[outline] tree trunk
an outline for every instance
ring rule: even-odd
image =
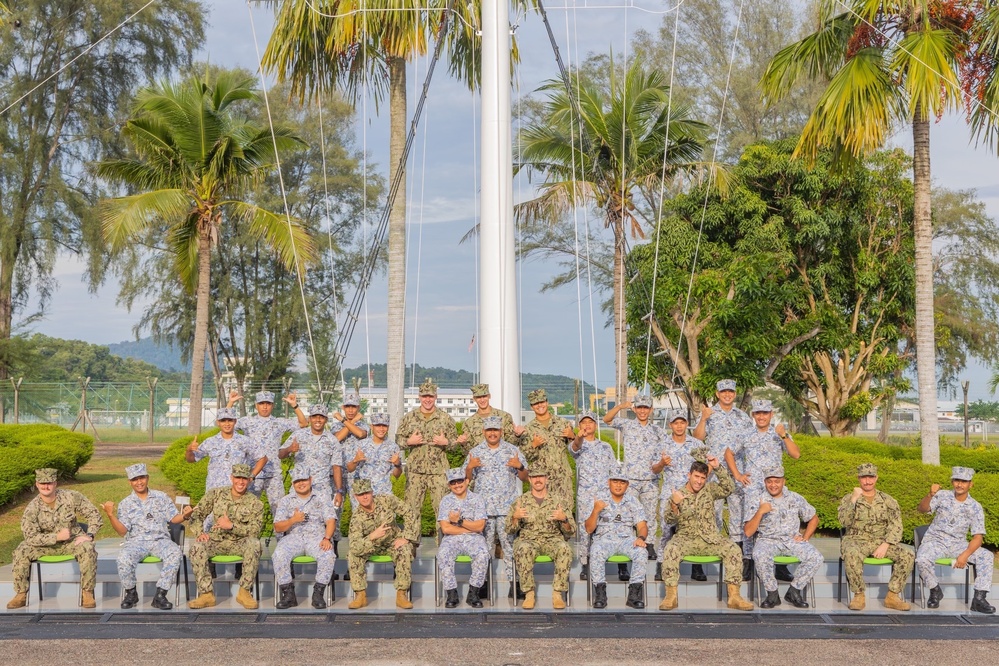
[[[625,308],[625,244],[623,220],[619,219],[613,222],[615,245],[613,261],[613,303],[614,315],[613,319],[615,354],[615,386],[618,404],[628,401],[627,322]]]
[[[206,227],[200,233],[198,244],[198,281],[196,291],[196,311],[195,332],[192,350],[192,361],[188,434],[199,434],[201,426],[205,358],[208,341],[209,308],[211,261],[211,240],[209,231]]]
[[[6,252],[0,261],[0,343],[3,354],[0,360],[0,380],[5,380],[9,377],[11,358],[10,338],[11,338],[13,304],[12,300],[14,271],[16,260],[16,254]]]
[[[388,248],[387,356],[387,397],[390,420],[390,437],[394,437],[395,430],[402,417],[404,408],[406,308],[406,241],[405,234],[406,212],[406,188],[405,171],[403,171],[389,219]],[[402,58],[389,58],[390,152],[389,158],[390,178],[394,176],[404,152],[407,130],[406,61]]]
[[[913,147],[914,223],[915,255],[915,329],[922,457],[923,464],[939,465],[940,457],[938,431],[936,366],[934,331],[934,295],[932,253],[932,233],[930,192],[931,184],[929,135],[929,121],[922,109],[917,109],[913,122]]]

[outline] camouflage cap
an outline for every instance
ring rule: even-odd
[[[57,469],[53,468],[43,468],[35,470],[35,479],[36,483],[53,483],[57,482],[58,475],[59,473]]]
[[[760,413],[773,412],[772,402],[770,400],[762,399],[752,400],[751,407],[751,414]]]
[[[720,392],[728,390],[736,391],[736,381],[733,379],[721,379],[716,384],[716,391]]]
[[[857,477],[877,477],[878,473],[877,467],[872,463],[865,463],[858,466],[857,471]]]
[[[951,478],[952,480],[971,481],[973,477],[975,470],[971,468],[958,466],[954,466],[952,469]]]
[[[693,448],[690,452],[691,457],[696,461],[706,463],[710,450],[708,446],[704,446]]]
[[[578,425],[583,419],[590,419],[596,423],[597,421],[597,417],[595,413],[589,410],[582,410],[577,416],[576,421]]]
[[[136,463],[125,468],[125,472],[128,479],[131,480],[148,475],[147,469],[145,463]]]
[[[485,383],[479,383],[472,386],[471,390],[473,398],[485,397],[490,395],[489,385]]]
[[[370,479],[354,479],[352,486],[352,491],[354,495],[360,495],[372,492],[372,485]]]
[[[312,474],[310,468],[306,465],[296,465],[291,472],[291,478],[293,482],[302,481],[302,480],[311,479]]]
[[[381,426],[390,426],[390,418],[389,414],[380,412],[378,413],[374,413],[370,415],[369,420],[372,426],[378,425]]]
[[[449,484],[454,481],[465,480],[466,476],[464,469],[460,468],[452,468],[447,471],[447,481]]]
[[[432,378],[426,378],[423,383],[419,387],[419,396],[437,396],[438,392],[438,386]]]
[[[531,467],[528,472],[528,476],[531,477],[547,476],[549,475],[547,467],[543,465],[538,464]]]
[[[528,393],[528,401],[530,405],[538,404],[539,403],[548,401],[546,390],[542,388],[533,390]]]
[[[231,476],[238,478],[252,478],[251,469],[249,465],[244,463],[238,463],[231,466]]]
[[[679,419],[689,422],[686,409],[678,408],[673,408],[668,411],[667,418],[667,423],[670,424]]]
[[[318,403],[310,406],[308,414],[309,417],[316,416],[321,416],[328,419],[328,411],[327,407],[323,404]]]
[[[483,419],[483,430],[502,430],[502,418],[498,416],[489,416]]]
[[[222,407],[217,410],[216,421],[230,420],[234,421],[238,419],[238,411],[234,408],[226,407]]]
[[[653,405],[653,399],[651,395],[645,394],[638,394],[632,402],[634,407],[646,407],[651,408]]]
[[[783,467],[778,465],[764,470],[763,475],[763,479],[770,478],[785,478],[785,473]]]
[[[623,465],[619,463],[611,465],[610,472],[608,478],[611,481],[615,480],[628,482],[629,478]]]
[[[360,399],[358,395],[353,393],[350,393],[345,396],[342,402],[343,407],[351,406],[358,407],[360,406]]]
[[[275,403],[275,394],[270,391],[261,391],[256,393],[255,398],[255,403]]]

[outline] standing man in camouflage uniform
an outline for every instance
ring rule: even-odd
[[[748,611],[753,609],[753,605],[740,596],[741,574],[739,564],[741,560],[741,551],[717,529],[714,513],[714,503],[730,494],[734,488],[734,482],[726,471],[720,467],[717,457],[709,455],[706,462],[695,461],[691,466],[687,482],[684,487],[673,492],[664,515],[664,520],[677,526],[676,532],[665,548],[662,557],[662,575],[666,588],[666,594],[658,609],[666,611],[674,609],[678,606],[677,591],[680,561],[685,555],[711,555],[721,557],[723,561],[729,608]],[[708,483],[707,479],[714,472],[717,480]]]
[[[484,421],[491,416],[500,417],[502,425],[502,439],[509,442],[516,442],[526,429],[522,426],[515,425],[512,416],[506,411],[490,406],[490,390],[488,384],[480,383],[471,387],[472,396],[478,408],[477,412],[464,421],[462,425],[462,433],[457,439],[466,455],[471,448],[481,443],[484,439]]]
[[[227,407],[218,409],[216,422],[220,432],[199,443],[196,436],[185,451],[185,460],[190,463],[198,462],[207,456],[209,460],[206,481],[206,491],[228,486],[231,467],[235,464],[246,464],[253,467],[259,455],[254,443],[246,436],[235,432],[237,414],[235,409]]]
[[[325,590],[332,577],[336,557],[333,547],[333,536],[337,528],[337,514],[328,496],[313,494],[311,472],[307,467],[296,466],[292,471],[293,492],[281,499],[274,512],[274,532],[285,532],[285,537],[279,541],[272,554],[273,567],[279,590],[280,598],[276,605],[277,609],[286,609],[298,605],[292,574],[292,560],[301,555],[307,555],[315,559],[317,567],[311,602],[313,608],[326,609]]]
[[[688,423],[686,408],[673,408],[667,412],[667,423],[671,432],[666,442],[666,450],[659,461],[653,464],[653,471],[663,472],[664,476],[660,499],[660,518],[669,508],[669,501],[673,492],[685,486],[688,479],[690,467],[695,460],[694,452],[699,451],[706,456],[704,443],[689,434],[687,429]],[[660,560],[657,564],[655,580],[661,581],[661,555],[667,543],[673,536],[676,525],[664,519],[661,523],[661,535],[658,545]],[[691,568],[691,580],[707,581],[701,564],[694,564]]]
[[[571,507],[574,497],[572,475],[567,456],[567,445],[575,436],[572,426],[566,419],[550,413],[547,395],[545,389],[535,389],[528,394],[528,400],[536,417],[526,426],[520,445],[530,466],[541,466],[547,470],[547,492],[559,498],[564,507]]]
[[[441,500],[447,491],[446,473],[449,467],[446,451],[454,450],[457,445],[457,431],[455,421],[447,414],[436,406],[438,386],[428,377],[419,388],[421,406],[411,411],[404,416],[396,432],[396,442],[400,449],[408,451],[406,470],[407,479],[406,500],[418,516],[421,512],[425,496],[429,491],[433,510],[436,514]]]
[[[355,595],[347,608],[358,609],[367,605],[366,588],[366,562],[371,555],[391,555],[395,569],[396,607],[410,610],[413,606],[408,597],[411,581],[413,548],[420,538],[420,514],[410,505],[401,501],[393,495],[373,495],[370,481],[365,478],[355,481],[354,490],[357,500],[357,510],[352,513],[349,534],[349,549],[348,558],[351,587]],[[397,516],[403,516],[403,525],[401,530],[397,522]]]
[[[466,478],[470,480],[477,495],[483,498],[486,506],[487,518],[484,530],[484,536],[487,549],[492,549],[496,541],[500,543],[506,575],[510,588],[508,596],[514,599],[513,538],[505,529],[505,520],[511,504],[520,494],[522,482],[528,479],[526,458],[517,446],[502,439],[503,423],[500,417],[493,415],[483,420],[484,441],[471,449],[464,464]],[[481,592],[488,593],[488,587],[484,583]],[[523,598],[522,592],[517,590],[518,598]]]
[[[622,433],[625,470],[629,478],[628,493],[634,496],[641,502],[647,522],[649,540],[647,545],[648,559],[657,560],[655,538],[659,528],[658,513],[660,491],[659,484],[664,459],[669,459],[666,449],[667,432],[650,421],[653,403],[652,396],[643,394],[635,397],[634,401],[615,405],[603,418],[604,422]],[[635,412],[637,419],[627,419],[617,416],[621,411],[629,408]],[[654,470],[654,465],[658,465],[659,473]]]
[[[974,470],[966,467],[952,467],[952,490],[942,490],[938,484],[932,484],[930,492],[923,498],[918,507],[920,513],[933,513],[934,517],[921,542],[914,561],[925,586],[930,590],[927,607],[937,609],[943,596],[935,572],[935,561],[940,558],[954,558],[956,568],[963,569],[970,564],[975,566],[974,598],[971,604],[971,611],[992,615],[996,610],[986,599],[992,585],[994,558],[991,552],[982,547],[985,530],[984,511],[980,503],[969,496]],[[970,531],[971,541],[966,540]]]
[[[565,539],[574,533],[574,522],[571,513],[564,510],[564,498],[549,492],[547,487],[548,473],[544,467],[533,466],[529,472],[530,492],[519,496],[510,506],[505,525],[508,533],[516,535],[513,548],[516,570],[525,594],[523,609],[528,610],[535,608],[536,598],[534,571],[535,560],[538,555],[545,555],[551,558],[555,565],[552,600],[554,610],[567,607],[561,594],[568,591],[568,578],[573,554]]]
[[[255,406],[256,414],[240,417],[236,421],[235,429],[249,437],[256,449],[256,461],[251,470],[252,480],[250,491],[259,498],[266,491],[270,506],[276,506],[285,493],[283,476],[278,457],[284,435],[307,426],[308,422],[304,413],[299,407],[296,394],[292,393],[285,397],[284,401],[293,408],[297,419],[273,417],[274,393],[270,391],[259,391],[255,397]],[[242,395],[234,390],[229,393],[227,407],[232,408]]]
[[[596,437],[596,415],[590,411],[583,411],[577,416],[578,432],[569,446],[569,452],[575,460],[577,481],[576,496],[577,517],[579,521],[578,530],[577,554],[581,564],[580,580],[588,580],[589,569],[590,532],[584,528],[585,516],[590,514],[586,510],[591,507],[597,495],[606,493],[609,472],[618,465],[614,452],[610,445]],[[627,564],[619,564],[619,579],[628,580]]]
[[[914,564],[914,555],[901,545],[903,527],[899,505],[894,498],[876,489],[877,477],[877,467],[869,462],[859,466],[857,471],[859,486],[841,500],[838,509],[838,518],[845,531],[841,546],[847,580],[853,598],[848,607],[852,610],[864,610],[866,602],[863,575],[863,561],[866,557],[885,558],[893,560],[892,571],[884,604],[888,608],[907,612],[911,606],[900,597]]]
[[[800,495],[785,488],[784,469],[778,466],[758,473],[764,480],[765,495],[759,494],[753,496],[745,506],[747,516],[751,516],[744,527],[747,538],[756,537],[756,572],[767,591],[767,598],[760,603],[761,608],[769,609],[781,604],[777,580],[774,575],[774,558],[779,555],[797,557],[800,561],[784,599],[797,608],[807,608],[808,604],[804,599],[803,592],[823,563],[822,555],[809,541],[817,528],[819,521],[816,510]],[[807,522],[804,534],[800,530],[800,522]]]
[[[257,572],[261,551],[259,538],[262,527],[264,508],[262,502],[248,491],[251,473],[249,464],[236,464],[231,467],[230,486],[216,488],[206,493],[191,515],[193,541],[189,550],[189,556],[197,583],[198,597],[189,603],[189,608],[198,609],[214,606],[216,602],[209,566],[209,559],[218,555],[233,555],[242,557],[242,569],[236,601],[246,609],[256,609],[259,603],[250,594]],[[206,532],[202,530],[203,521],[210,516],[213,520],[211,529]]]
[[[126,538],[117,558],[118,574],[125,592],[121,605],[122,610],[134,608],[139,602],[136,586],[136,566],[148,555],[153,555],[163,561],[155,595],[151,603],[153,608],[168,610],[174,608],[167,596],[175,581],[182,562],[182,548],[170,538],[169,524],[180,524],[190,516],[193,510],[190,506],[185,506],[183,512],[179,512],[171,499],[163,492],[149,489],[146,465],[139,463],[126,467],[125,471],[134,492],[120,502],[116,515],[113,501],[104,502],[103,508],[117,534]]]
[[[608,558],[616,553],[630,558],[633,564],[628,589],[626,605],[632,608],[641,609],[645,607],[643,591],[648,559],[647,543],[648,529],[643,507],[637,497],[627,492],[629,483],[629,474],[616,466],[609,474],[608,487],[610,491],[599,494],[592,503],[592,509],[585,521],[584,528],[593,535],[590,551],[592,566],[590,574],[594,589],[593,607],[599,609],[605,608],[607,604],[605,571]]]
[[[357,448],[352,457],[350,448],[345,448],[346,465],[352,508],[356,510],[357,502],[353,487],[354,482],[360,479],[370,480],[375,495],[392,494],[392,479],[400,477],[402,470],[401,451],[397,444],[387,438],[391,418],[385,413],[376,413],[371,415],[371,435],[357,442]]]
[[[287,441],[287,445],[279,451],[279,458],[283,459],[294,454],[295,466],[309,469],[312,475],[312,492],[330,498],[337,508],[342,504],[344,492],[343,487],[343,451],[337,438],[325,428],[329,417],[326,405],[314,404],[309,409],[309,428],[296,431]],[[335,494],[332,486],[336,488]]]
[[[455,567],[456,558],[460,555],[466,555],[472,559],[466,604],[474,608],[481,608],[480,591],[485,581],[490,558],[482,533],[486,522],[486,508],[483,499],[476,493],[467,490],[468,482],[463,468],[449,469],[447,478],[451,492],[442,499],[437,514],[438,527],[443,535],[437,554],[437,563],[446,597],[445,608],[456,608],[459,603]]]
[[[8,609],[22,608],[27,604],[28,581],[32,562],[43,555],[73,555],[80,566],[82,608],[96,608],[94,590],[96,586],[97,555],[94,545],[94,537],[103,524],[99,510],[82,494],[73,490],[57,488],[58,469],[44,468],[35,471],[35,484],[39,494],[26,506],[20,522],[24,539],[12,553],[12,575],[15,595],[7,604]],[[80,525],[80,518],[86,523],[86,529]]]
[[[736,489],[729,498],[730,523],[743,524],[753,515],[743,508],[748,503],[765,493],[763,473],[767,470],[782,466],[784,451],[793,459],[800,458],[800,450],[781,423],[775,427],[771,425],[773,410],[771,400],[752,400],[751,416],[756,426],[746,438],[736,440],[724,454],[725,461],[736,483]],[[747,537],[742,541],[743,559],[743,580],[750,580],[753,561],[753,538]],[[791,580],[790,573],[783,565],[777,571],[778,580]]]

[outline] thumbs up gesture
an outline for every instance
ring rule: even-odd
[[[558,521],[565,521],[567,517],[564,511],[560,505],[556,509],[551,515],[551,519]]]
[[[232,530],[233,524],[227,513],[216,521],[216,526],[223,530]]]

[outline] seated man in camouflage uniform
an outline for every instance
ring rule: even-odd
[[[548,469],[536,466],[528,471],[531,491],[520,496],[511,504],[506,520],[506,529],[508,533],[517,535],[513,546],[515,566],[525,594],[523,609],[529,610],[534,608],[536,601],[534,571],[535,560],[538,555],[545,555],[551,558],[555,565],[552,600],[554,609],[564,609],[566,605],[561,593],[568,591],[568,579],[572,556],[571,550],[565,539],[575,532],[572,514],[563,508],[564,497],[548,492]]]
[[[725,499],[734,489],[734,482],[726,470],[720,467],[717,457],[709,455],[706,463],[699,461],[692,462],[687,482],[683,488],[673,491],[664,514],[664,521],[677,525],[675,534],[665,548],[662,557],[662,575],[666,588],[666,593],[659,610],[672,610],[678,606],[677,588],[679,579],[679,567],[682,557],[690,555],[706,555],[717,556],[723,558],[725,579],[728,591],[728,608],[748,611],[753,609],[753,605],[741,597],[741,549],[718,530],[714,510],[716,501]],[[707,483],[707,479],[714,471],[717,481]]]
[[[647,540],[648,528],[641,500],[635,495],[628,493],[629,473],[616,465],[610,470],[608,483],[609,493],[601,492],[591,501],[592,509],[584,523],[584,529],[593,534],[590,550],[591,565],[590,578],[594,586],[593,608],[601,609],[607,606],[605,562],[614,554],[626,555],[633,563],[628,589],[626,606],[638,609],[644,608],[643,590],[648,560]]]
[[[992,615],[996,610],[987,600],[987,593],[991,590],[994,564],[993,554],[982,546],[985,530],[985,519],[982,505],[969,496],[974,470],[966,467],[953,467],[951,479],[953,491],[941,490],[939,485],[932,484],[930,493],[923,498],[918,507],[921,513],[935,513],[934,517],[921,542],[917,552],[915,562],[924,583],[930,592],[927,604],[928,608],[938,608],[943,595],[935,574],[935,561],[939,558],[955,558],[955,568],[962,569],[970,565],[975,566],[974,598],[971,604],[971,611]],[[966,539],[969,532],[973,536],[970,542]]]
[[[113,501],[104,502],[103,507],[114,530],[125,539],[117,559],[118,574],[125,592],[121,605],[122,609],[133,609],[138,602],[136,583],[136,567],[147,555],[153,555],[163,561],[155,595],[151,603],[152,607],[162,610],[170,610],[174,606],[167,598],[182,563],[183,553],[180,545],[172,541],[168,524],[180,524],[191,515],[193,510],[190,506],[185,506],[182,514],[178,511],[174,503],[164,492],[148,489],[148,474],[144,463],[127,466],[125,471],[134,492],[120,502],[116,514]]]
[[[297,466],[291,472],[293,491],[280,500],[274,511],[274,531],[286,533],[273,550],[272,560],[280,597],[275,607],[282,610],[298,605],[291,568],[293,558],[302,555],[307,555],[315,559],[317,567],[311,603],[313,608],[326,609],[325,590],[332,577],[335,561],[335,553],[333,547],[333,536],[337,528],[337,512],[328,496],[314,493],[312,487],[311,472],[307,467]]]
[[[815,509],[800,495],[785,488],[783,467],[777,466],[759,473],[764,483],[765,490],[761,493],[753,493],[747,496],[744,508],[750,517],[745,526],[745,534],[748,539],[756,538],[754,549],[756,572],[767,591],[767,597],[760,604],[761,608],[769,609],[781,604],[778,585],[774,569],[774,558],[780,555],[797,557],[800,561],[785,597],[788,602],[798,608],[808,608],[802,592],[823,564],[823,558],[819,552],[809,541],[818,526],[819,520]],[[802,521],[808,521],[804,533],[799,532]]]
[[[242,557],[242,569],[236,601],[246,609],[257,609],[258,603],[250,594],[257,572],[261,551],[259,536],[262,528],[264,508],[262,502],[249,491],[251,473],[250,466],[246,464],[234,464],[231,469],[230,486],[216,488],[206,493],[191,514],[193,542],[189,550],[189,556],[196,579],[198,596],[188,604],[191,609],[199,609],[214,606],[216,602],[209,566],[209,559],[218,555],[233,555]],[[202,531],[205,518],[212,518],[212,526],[208,532]]]
[[[838,508],[838,518],[845,531],[841,546],[847,580],[853,598],[848,607],[852,610],[864,610],[866,602],[863,575],[863,562],[866,557],[887,558],[893,560],[892,571],[884,604],[888,608],[907,612],[911,606],[898,595],[903,591],[914,564],[914,555],[901,544],[903,528],[899,505],[894,498],[876,489],[877,477],[877,467],[869,462],[859,466],[857,473],[860,485],[842,499]]]
[[[15,595],[7,605],[8,610],[26,606],[30,568],[33,561],[44,555],[73,555],[80,566],[82,608],[96,608],[94,590],[96,586],[97,555],[94,545],[94,536],[103,524],[99,510],[78,491],[57,488],[58,470],[51,468],[35,470],[36,486],[40,495],[27,504],[21,519],[21,528],[24,539],[12,554],[12,573]],[[81,517],[86,524],[85,530],[78,521]]]
[[[370,479],[357,479],[353,491],[357,500],[357,508],[351,515],[348,559],[351,587],[355,594],[354,598],[347,606],[351,609],[358,609],[367,605],[366,590],[367,586],[366,565],[368,558],[373,555],[391,555],[395,569],[396,606],[410,610],[413,606],[407,596],[411,584],[413,550],[412,546],[418,543],[420,536],[420,515],[415,509],[391,494],[373,495]],[[403,516],[403,525],[401,530],[397,522],[397,516]]]
[[[484,583],[490,560],[483,534],[486,522],[486,506],[481,496],[467,490],[468,483],[463,468],[455,468],[448,471],[448,482],[451,492],[442,499],[437,514],[438,526],[443,534],[437,554],[437,564],[446,596],[446,608],[457,608],[459,598],[454,570],[456,558],[460,555],[469,556],[472,560],[466,604],[475,608],[481,608],[480,589]]]

